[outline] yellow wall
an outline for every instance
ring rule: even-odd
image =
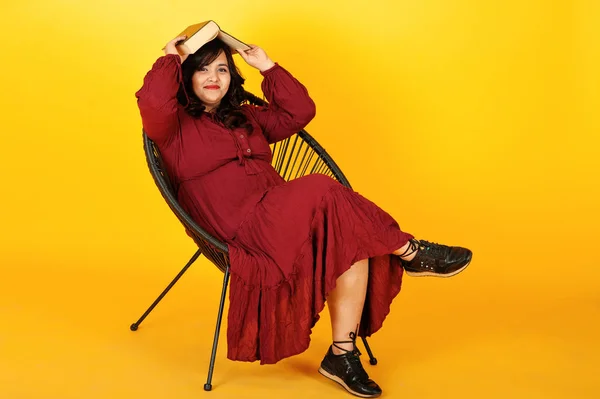
[[[473,247],[476,256],[463,290],[476,291],[496,287],[535,291],[592,290],[598,285],[600,266],[592,247],[597,246],[600,124],[597,112],[600,103],[599,6],[595,1],[498,0],[494,1],[447,0],[295,1],[267,0],[214,2],[186,1],[116,1],[90,2],[29,0],[2,5],[1,44],[3,64],[0,76],[2,121],[0,169],[2,173],[0,260],[1,266],[66,265],[83,268],[161,267],[176,254],[193,252],[193,245],[161,199],[147,171],[141,145],[141,124],[133,95],[164,44],[185,26],[203,19],[216,19],[224,29],[244,40],[261,45],[276,60],[293,72],[309,89],[318,106],[318,115],[307,129],[331,152],[357,190],[393,214],[405,229],[425,239]],[[242,66],[250,90],[258,92],[261,79],[257,72]]]
[[[407,278],[385,326],[370,342],[381,363],[367,372],[383,387],[385,398],[598,398],[600,271],[598,248],[600,173],[600,2],[596,0],[231,0],[223,1],[159,0],[49,1],[4,2],[0,8],[0,122],[0,381],[0,398],[196,398],[202,392],[222,275],[202,258],[134,335],[127,329],[196,249],[160,196],[148,172],[142,150],[141,125],[134,94],[165,43],[189,24],[212,18],[237,37],[259,45],[306,84],[317,104],[318,114],[308,129],[334,157],[357,190],[390,212],[406,230],[429,240],[472,247],[476,255],[470,268],[450,280]],[[308,352],[268,368],[225,360],[226,340],[222,330],[213,397],[349,397],[342,389],[317,375],[316,370],[331,339],[326,311],[312,334]],[[242,65],[250,90],[259,93],[261,76]]]

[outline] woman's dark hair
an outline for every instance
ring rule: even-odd
[[[245,81],[234,62],[230,48],[220,40],[216,39],[207,43],[194,53],[189,55],[182,64],[182,77],[183,83],[178,92],[178,100],[185,108],[188,113],[193,116],[200,116],[204,112],[205,107],[194,92],[192,82],[192,77],[196,71],[211,63],[223,52],[225,53],[229,71],[231,78],[230,85],[227,92],[221,101],[215,113],[216,119],[229,129],[244,127],[250,132],[252,131],[252,126],[248,121],[241,109],[241,105],[246,101],[246,95],[243,86]]]

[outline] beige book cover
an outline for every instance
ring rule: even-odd
[[[212,20],[190,25],[177,36],[187,35],[187,39],[181,42],[176,46],[181,55],[184,51],[180,48],[184,46],[190,54],[195,52],[205,44],[217,38],[222,41],[232,49],[233,54],[236,54],[237,49],[247,50],[251,48],[246,44],[237,39],[231,35],[221,30],[218,24]]]

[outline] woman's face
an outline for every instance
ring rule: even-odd
[[[231,77],[225,53],[221,52],[217,58],[210,64],[205,66],[194,72],[192,79],[192,84],[194,92],[205,107],[208,113],[216,109],[227,92],[229,88]]]

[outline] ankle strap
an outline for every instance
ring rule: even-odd
[[[398,257],[402,258],[403,257],[412,255],[413,253],[417,251],[420,243],[418,240],[414,239],[410,239],[408,242],[408,248]]]
[[[358,325],[357,328],[355,332],[350,332],[349,335],[350,340],[348,341],[333,341],[333,346],[340,350],[344,351],[346,353],[352,352],[356,352],[359,356],[361,355],[360,351],[357,349],[356,345],[356,341],[358,329]],[[352,343],[353,345],[353,349],[351,350],[346,349],[339,346],[336,344],[342,344],[345,343]]]

